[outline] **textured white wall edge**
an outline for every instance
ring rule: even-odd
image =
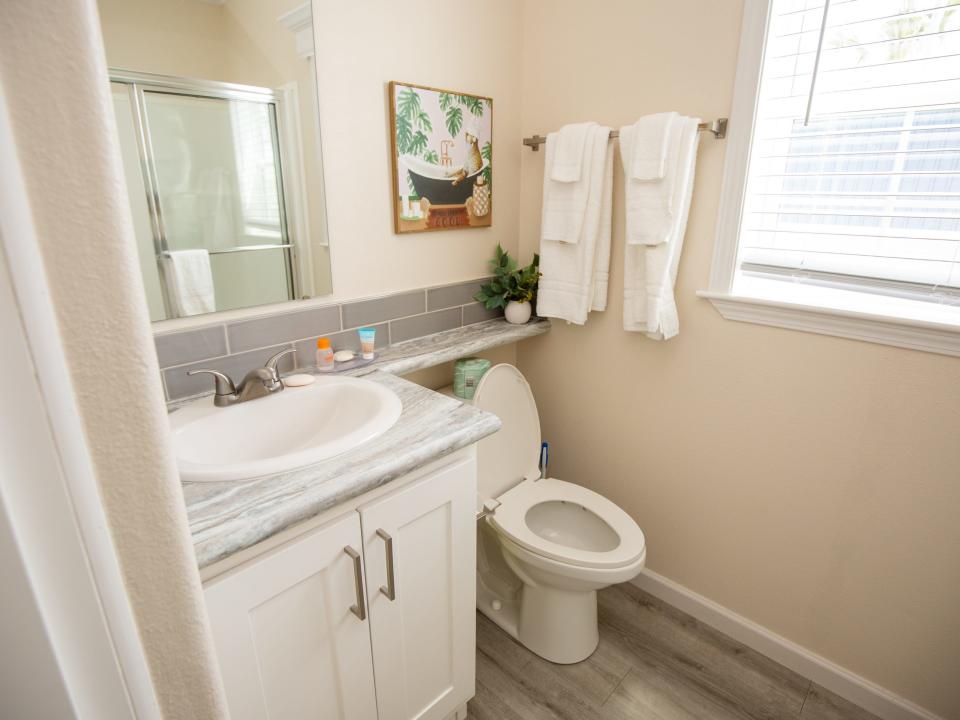
[[[3,471],[0,492],[58,668],[45,667],[48,672],[61,675],[74,712],[83,717],[115,717],[160,718],[160,713],[93,474],[40,257],[23,180],[17,160],[3,89],[0,85],[0,145],[12,151],[0,168],[0,325],[5,347],[1,362],[9,385],[5,399]],[[30,665],[32,687],[6,688],[4,706],[11,712],[18,706],[18,698],[31,703],[43,682],[37,666]],[[21,659],[32,656],[35,648],[7,648]],[[37,712],[36,706],[20,710]]]
[[[634,585],[730,637],[871,712],[884,720],[947,720],[863,678],[709,599],[653,571],[646,569],[632,581]]]
[[[28,327],[56,333],[65,363],[43,377],[43,382],[68,381],[70,389],[56,395],[58,403],[65,396],[74,405],[79,423],[56,441],[75,443],[87,453],[105,517],[98,527],[111,538],[158,704],[165,717],[225,718],[227,714],[168,432],[168,425],[143,288],[124,183],[96,3],[92,0],[4,0],[0,5],[0,68],[10,129],[16,147],[34,234],[15,239],[43,262],[36,292],[44,294],[56,318],[31,318]],[[122,713],[98,712],[83,717],[123,717]],[[70,591],[54,596],[67,605],[73,600]]]

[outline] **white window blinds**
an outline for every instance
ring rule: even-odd
[[[773,0],[765,49],[741,227],[738,266],[739,276],[777,278],[943,302],[960,302],[960,0],[814,0]]]

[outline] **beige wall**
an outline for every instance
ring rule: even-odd
[[[512,0],[490,0],[465,7],[433,0],[413,0],[401,3],[382,0],[315,3],[321,123],[335,298],[344,299],[476,278],[486,272],[486,263],[498,241],[511,251],[517,248],[520,176],[520,76],[520,4]],[[391,214],[390,131],[387,82],[398,80],[494,97],[494,211],[492,228],[394,235]]]
[[[169,430],[127,203],[94,0],[50,0],[41,4],[27,0],[8,0],[0,4],[0,72],[28,192],[36,232],[88,448],[126,586],[164,718],[221,718],[227,716],[177,474],[170,445]]]
[[[677,288],[682,333],[675,339],[661,344],[621,330],[623,207],[616,201],[610,311],[591,315],[585,328],[556,323],[550,334],[519,345],[519,364],[535,389],[555,474],[605,493],[638,520],[647,536],[650,568],[946,718],[960,718],[960,416],[960,359],[724,320],[694,292],[707,284],[725,143],[703,136],[696,187]],[[569,122],[591,119],[617,126],[646,113],[671,109],[709,119],[729,114],[741,16],[740,3],[613,0],[594,2],[526,0],[523,30],[523,135],[550,130]],[[524,153],[521,249],[527,254],[537,247],[543,154]],[[622,197],[622,171],[618,163],[615,199]]]

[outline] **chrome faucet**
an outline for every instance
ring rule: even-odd
[[[224,407],[263,397],[283,390],[284,386],[277,368],[280,359],[289,354],[295,352],[295,348],[287,348],[270,357],[263,367],[249,371],[238,388],[229,376],[222,372],[210,369],[199,369],[187,371],[188,376],[207,372],[215,377],[215,386],[214,405],[220,407]]]

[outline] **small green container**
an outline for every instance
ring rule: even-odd
[[[466,358],[455,361],[453,391],[456,396],[468,400],[472,399],[481,378],[490,368],[492,364],[489,360],[478,358]]]

